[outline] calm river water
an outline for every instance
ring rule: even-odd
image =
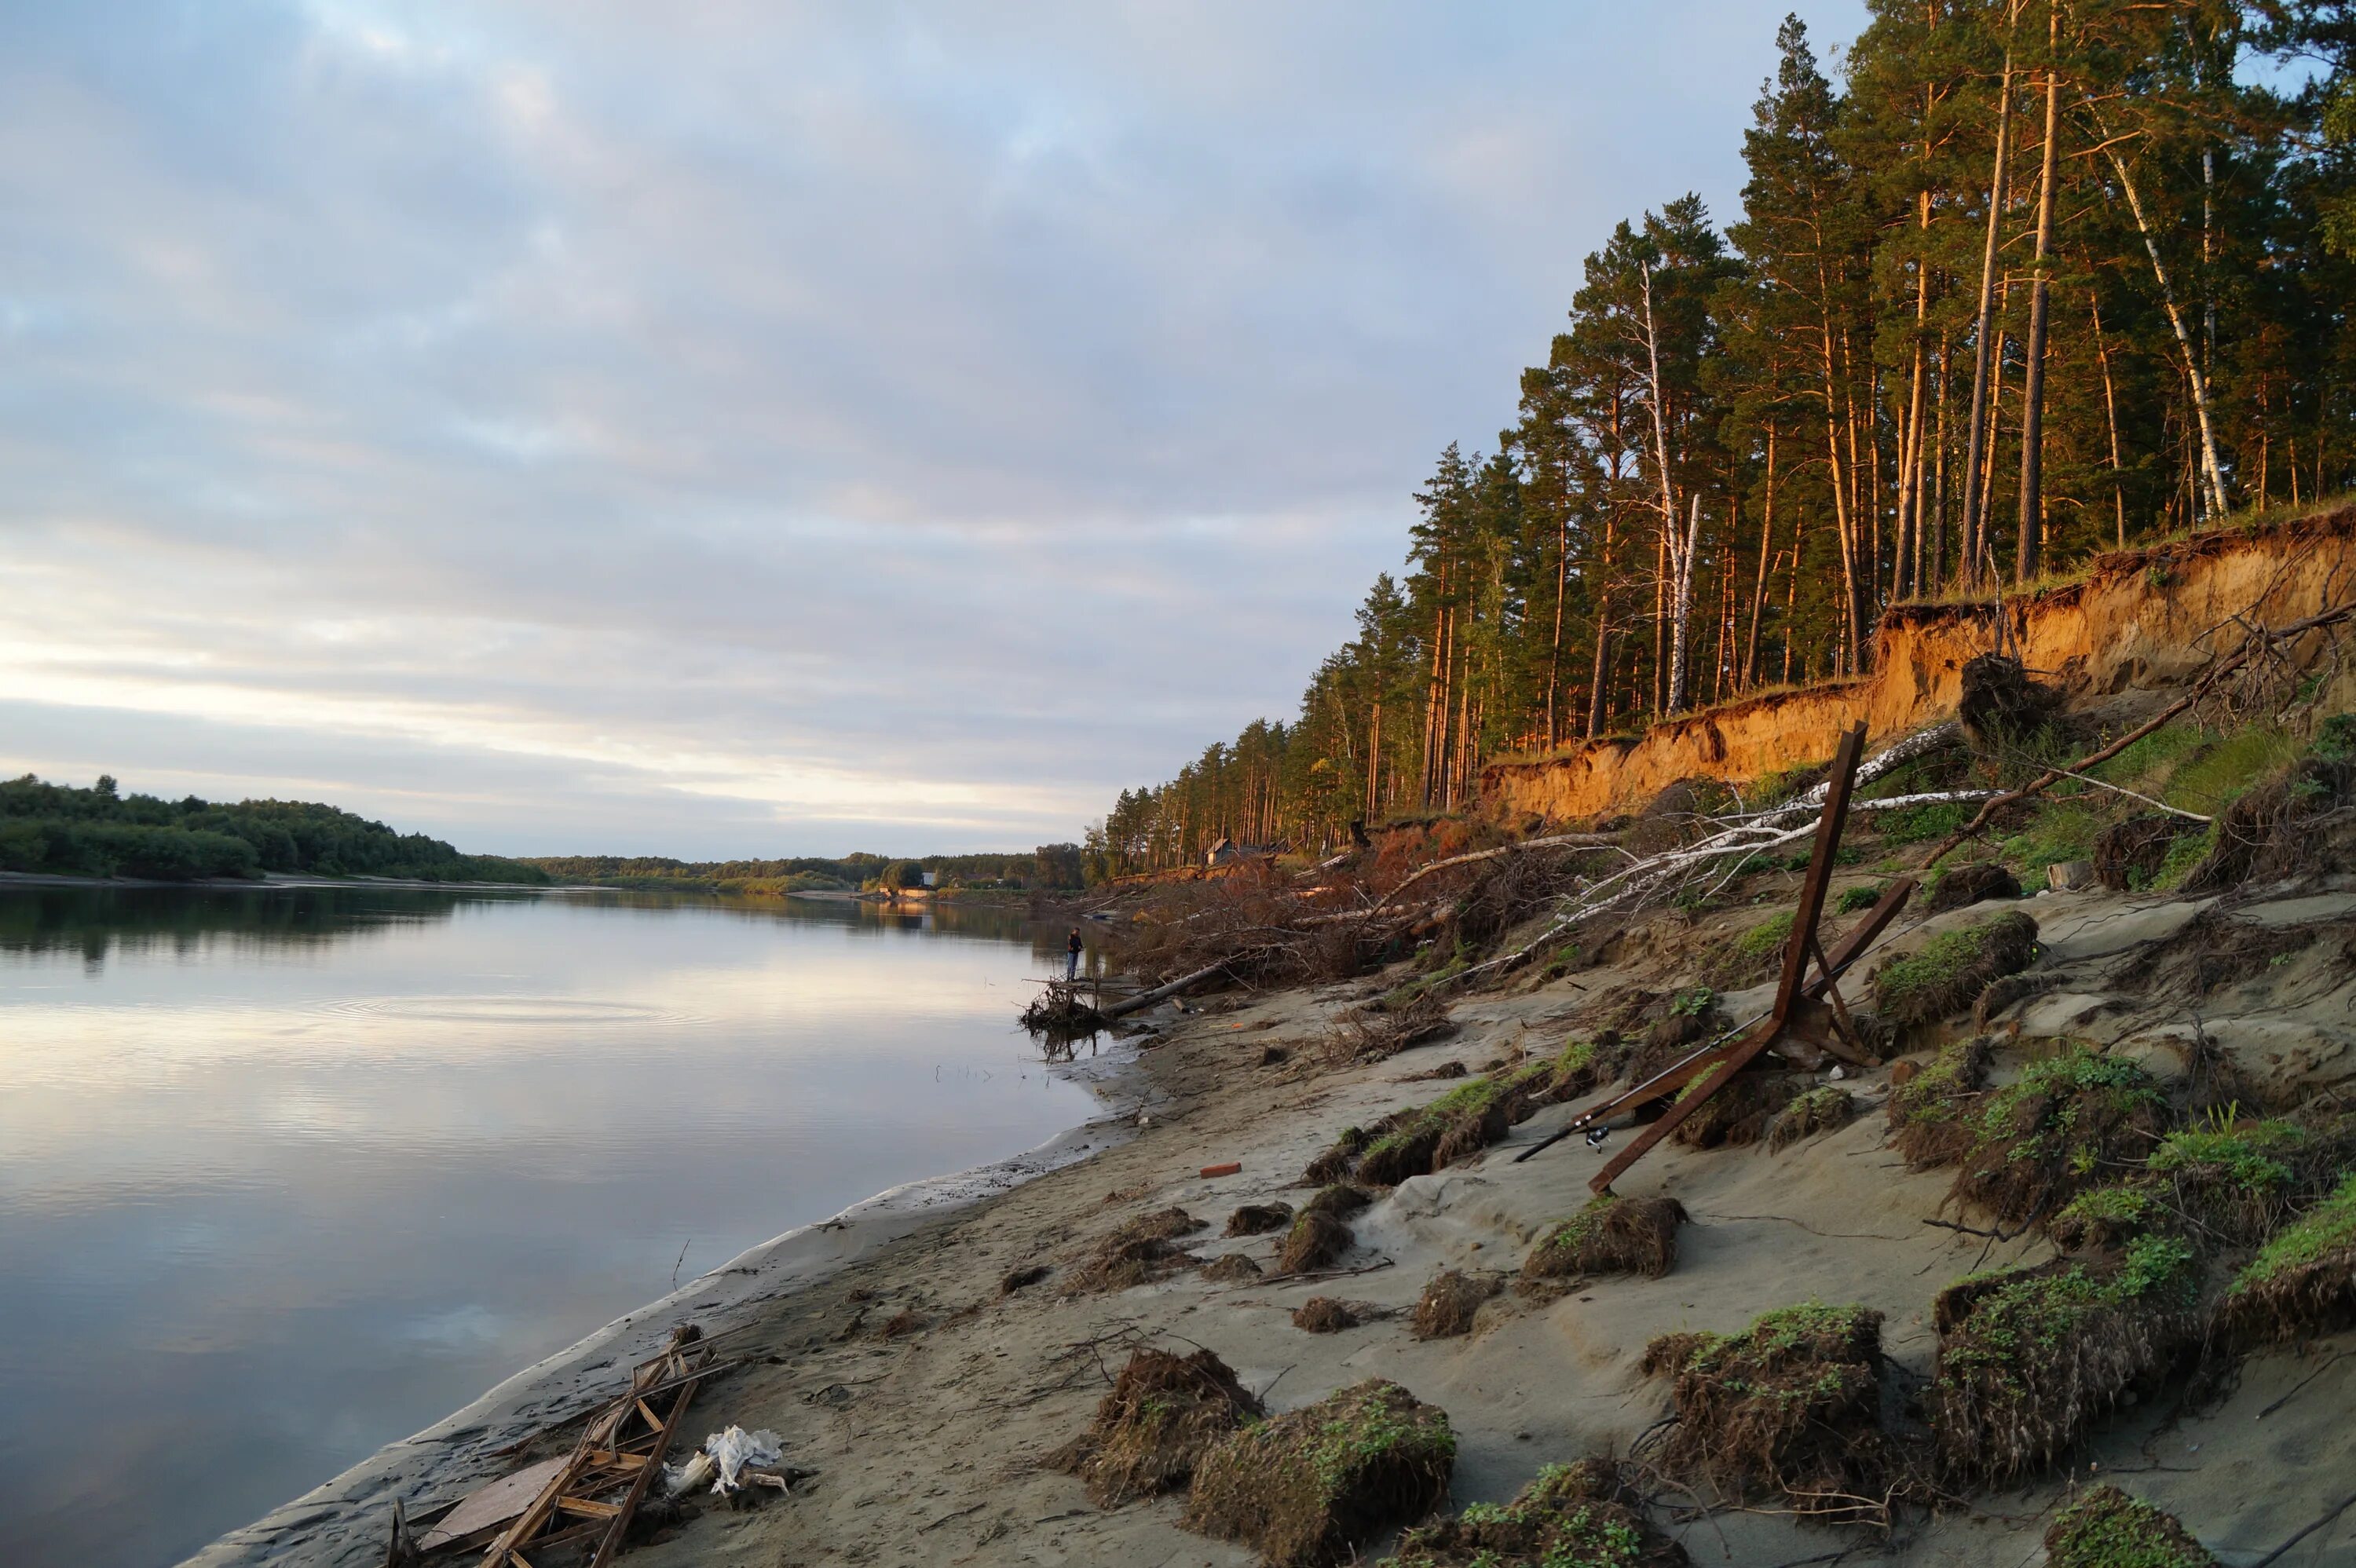
[[[1090,1117],[1094,1097],[1045,1069],[1012,1017],[1061,938],[999,911],[894,917],[864,905],[337,889],[133,891],[0,890],[0,1562],[20,1568],[149,1568],[168,1563],[448,1413],[519,1369],[742,1250],[891,1186],[1013,1155]]]

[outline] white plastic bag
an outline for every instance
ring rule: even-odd
[[[777,1435],[768,1429],[748,1434],[740,1426],[732,1424],[723,1432],[708,1436],[703,1451],[718,1467],[719,1475],[711,1490],[716,1495],[725,1495],[741,1489],[740,1473],[746,1466],[775,1467],[782,1458],[782,1444]]]

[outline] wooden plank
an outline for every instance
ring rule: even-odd
[[[590,1519],[610,1519],[623,1512],[620,1505],[587,1499],[566,1496],[559,1499],[556,1506],[560,1510]]]
[[[655,1443],[648,1456],[648,1462],[640,1467],[629,1490],[589,1563],[589,1568],[607,1568],[621,1546],[630,1520],[659,1469],[695,1392],[697,1383],[691,1380],[680,1387],[666,1421],[659,1424]]]
[[[635,1402],[637,1410],[646,1422],[650,1430],[659,1432],[664,1424],[663,1419],[647,1403],[644,1398],[639,1398]]]
[[[429,1553],[461,1543],[482,1531],[502,1526],[529,1508],[550,1480],[567,1467],[570,1457],[561,1455],[492,1481],[470,1493],[422,1540],[420,1549]]]

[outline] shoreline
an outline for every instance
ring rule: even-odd
[[[1457,1032],[1375,1061],[1329,1052],[1347,1010],[1402,981],[1404,966],[1332,985],[1214,996],[1120,1055],[1153,1095],[1148,1120],[1028,1179],[917,1217],[740,1302],[725,1327],[737,1364],[697,1394],[686,1442],[733,1424],[777,1432],[789,1464],[815,1477],[741,1513],[702,1498],[627,1554],[636,1568],[1165,1563],[1250,1568],[1258,1554],[1182,1529],[1182,1497],[1098,1509],[1050,1457],[1078,1435],[1131,1349],[1211,1350],[1278,1415],[1378,1375],[1446,1411],[1455,1438],[1453,1504],[1505,1502],[1543,1466],[1630,1451],[1659,1425],[1670,1391],[1641,1366],[1646,1343],[1664,1332],[1735,1333],[1763,1312],[1815,1300],[1878,1313],[1884,1355],[1910,1388],[1933,1377],[1940,1347],[1932,1303],[1950,1281],[2055,1256],[2050,1239],[1939,1229],[1953,1170],[1911,1168],[1886,1142],[1890,1065],[1846,1076],[1854,1118],[1786,1148],[1665,1143],[1621,1183],[1624,1196],[1675,1198],[1686,1211],[1669,1273],[1517,1281],[1526,1256],[1557,1224],[1584,1209],[1600,1157],[1574,1139],[1528,1164],[1514,1157],[1577,1115],[1588,1097],[1545,1104],[1484,1151],[1371,1194],[1339,1259],[1307,1275],[1280,1272],[1277,1232],[1222,1233],[1221,1221],[1242,1206],[1305,1202],[1304,1168],[1343,1131],[1553,1053],[1689,978],[1695,955],[1740,934],[1756,916],[1748,906],[1660,925],[1576,971],[1462,997],[1451,1008]],[[2248,1561],[2337,1499],[2332,1479],[2356,1467],[2356,1427],[2338,1415],[2356,1395],[2356,1333],[2322,1339],[2315,1355],[2259,1355],[2213,1405],[2190,1411],[2154,1399],[2101,1420],[2070,1459],[2008,1488],[2002,1507],[1956,1506],[1872,1542],[1770,1509],[1718,1509],[1663,1517],[1697,1562],[1786,1563],[1854,1542],[1856,1560],[1934,1568],[2027,1561],[2089,1464],[2182,1521],[2230,1563]],[[2164,1001],[2112,990],[2120,955],[2173,939],[2216,901],[2093,891],[2022,899],[2058,986],[2019,1004],[2020,1039],[1997,1047],[2017,1064],[2040,1039],[2083,1032],[2165,1078],[2189,1071]],[[352,1472],[194,1561],[369,1568],[380,1561],[395,1488]],[[2297,1058],[2322,1075],[2356,1061],[2356,1031],[2340,1022],[2356,983],[2324,947],[2254,984],[2301,987],[2294,1021],[2343,1044]],[[1125,1288],[1092,1289],[1084,1264],[1125,1226],[1183,1211],[1183,1251]],[[567,1446],[552,1403],[535,1442],[511,1445],[527,1418],[468,1435],[469,1480],[489,1479]],[[1465,1331],[1428,1338],[1409,1327],[1426,1284],[1446,1269],[1497,1285]],[[2253,1062],[2275,1060],[2291,1019],[2221,1000],[2203,1014],[2208,1037]],[[2250,900],[2236,917],[2276,925],[2356,920],[2354,883],[2319,896]],[[1990,912],[1972,904],[1898,927],[1882,954],[1912,951]],[[1316,1296],[1341,1300],[1354,1322],[1338,1332],[1310,1332],[1293,1313]],[[1721,993],[1731,1017],[1764,1001],[1766,986]],[[1916,1068],[1944,1037],[1909,1048]]]
[[[932,1226],[1046,1176],[1086,1161],[1133,1136],[1135,1114],[1154,1098],[1139,1051],[1116,1040],[1099,1055],[1052,1065],[1098,1095],[1103,1113],[1013,1156],[959,1170],[912,1179],[763,1242],[506,1377],[465,1405],[420,1431],[396,1441],[183,1560],[181,1568],[229,1568],[255,1564],[378,1564],[383,1560],[391,1499],[398,1497],[410,1518],[460,1497],[496,1475],[519,1444],[566,1424],[613,1396],[633,1365],[659,1350],[676,1323],[693,1320],[712,1334],[738,1328],[762,1307],[806,1291]],[[1135,1104],[1120,1109],[1112,1101],[1141,1087]]]

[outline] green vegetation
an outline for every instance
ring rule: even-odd
[[[1937,803],[1871,814],[1864,818],[1887,844],[1901,845],[1943,840],[1965,826],[1976,813],[1976,806],[1969,803]]]
[[[2048,1568],[2216,1568],[2217,1560],[2186,1531],[2174,1517],[2105,1484],[2084,1492],[2060,1512],[2045,1538]]]
[[[1877,971],[1874,979],[1879,1015],[1902,1029],[1933,1022],[1967,1007],[1989,981],[2026,967],[2035,957],[2037,928],[2033,919],[2017,912],[2008,912],[1934,937],[1912,954],[1889,961]]]
[[[2064,10],[2054,63],[2072,93],[2054,171],[2055,264],[2041,403],[2043,475],[2024,561],[2013,476],[2022,470],[2018,379],[1991,443],[1971,431],[1975,363],[1999,340],[2023,352],[2029,328],[2034,159],[2002,221],[1999,295],[1986,321],[1976,315],[2009,17],[2004,7],[1879,5],[1829,76],[1821,41],[1790,20],[1740,148],[1747,173],[1737,209],[1713,214],[1690,197],[1624,220],[1587,258],[1561,333],[1531,346],[1515,418],[1489,453],[1446,448],[1418,491],[1405,571],[1372,583],[1351,636],[1312,674],[1296,714],[1207,747],[1163,784],[1122,792],[1088,838],[1091,860],[1114,872],[1194,863],[1217,837],[1306,848],[1349,841],[1349,824],[1462,807],[1490,763],[1606,738],[1786,685],[1868,674],[1877,622],[1893,604],[1987,605],[1998,586],[1964,571],[1965,539],[1981,537],[2012,592],[2082,581],[2098,555],[2183,535],[2310,513],[2356,481],[2354,263],[2323,240],[2348,233],[2350,153],[2321,139],[2353,117],[2344,23],[2332,6],[2301,3],[2225,8],[2200,23],[2184,5]],[[2235,126],[2232,169],[2206,186],[2186,126]],[[2321,64],[2312,91],[2278,96],[2269,61],[2296,52]],[[1987,536],[1978,536],[1973,451],[1994,477]],[[2179,344],[2170,318],[2213,316],[2208,348]],[[2163,592],[2180,568],[2155,558],[2140,575]],[[1825,451],[1821,411],[1832,407],[1846,435]],[[1933,444],[1904,462],[1905,432]]]
[[[217,805],[191,795],[178,801],[120,793],[116,781],[104,775],[88,789],[48,784],[27,774],[0,784],[0,870],[92,877],[125,877],[173,881],[218,877],[253,878],[268,872],[386,877],[434,881],[546,883],[548,876],[530,862],[464,854],[445,842],[418,834],[401,835],[386,826],[322,804],[262,800]]]
[[[1735,944],[1736,954],[1742,959],[1754,961],[1780,950],[1786,944],[1794,919],[1794,912],[1787,911],[1760,923],[1745,931]]]
[[[1876,904],[1888,889],[1879,884],[1861,884],[1846,889],[1836,902],[1836,913],[1847,914],[1869,908]]]
[[[2283,1231],[2236,1276],[2232,1295],[2252,1290],[2290,1272],[2319,1262],[2331,1253],[2356,1248],[2356,1175],[2351,1175],[2329,1197],[2294,1224]]]
[[[1384,1560],[1379,1568],[1647,1568],[1685,1559],[1630,1503],[1642,1500],[1640,1492],[1623,1483],[1612,1460],[1589,1459],[1571,1466],[1547,1465],[1507,1504],[1472,1504],[1453,1518],[1411,1529],[1402,1537],[1398,1555]]]
[[[2091,859],[2094,837],[2106,822],[2104,814],[2075,798],[2052,801],[2036,812],[2029,826],[2021,832],[2004,840],[1999,845],[1999,858],[2023,880],[2023,887],[2033,890],[2045,884],[2047,869],[2056,863]]]

